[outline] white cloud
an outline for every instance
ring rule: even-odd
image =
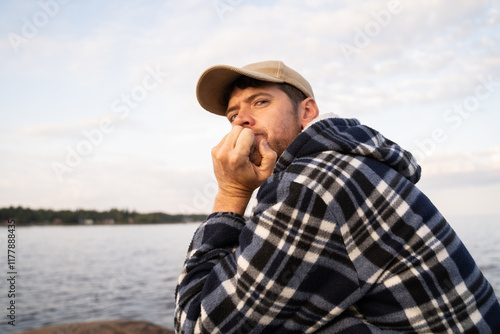
[[[424,172],[425,178],[432,178],[434,183],[437,180],[441,180],[437,185],[442,187],[444,179],[455,180],[452,182],[448,182],[443,186],[459,187],[474,185],[476,183],[495,183],[500,182],[500,147],[494,147],[476,151],[466,151],[446,153],[442,152],[428,156],[422,164]]]
[[[98,128],[102,119],[98,118],[87,119],[81,119],[73,123],[58,123],[36,124],[23,126],[12,131],[14,136],[19,136],[24,138],[29,137],[41,139],[41,138],[66,139],[74,137],[76,133],[78,136],[83,130],[88,129]],[[109,118],[111,122],[118,122],[118,116],[111,115],[115,118]]]

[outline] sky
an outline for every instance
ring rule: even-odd
[[[198,78],[206,68],[218,64],[241,66],[263,60],[281,60],[310,80],[321,114],[333,112],[343,117],[357,119],[362,123],[376,129],[414,154],[423,170],[421,181],[417,184],[446,216],[485,215],[500,217],[500,131],[500,0],[384,1],[339,0],[283,1],[218,0],[156,1],[137,0],[83,1],[54,0],[18,1],[0,1],[0,190],[0,207],[15,206],[50,209],[124,209],[142,212],[210,213],[217,187],[213,174],[210,151],[230,129],[228,121],[203,110],[196,100],[195,89]]]

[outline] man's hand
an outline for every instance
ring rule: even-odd
[[[255,135],[251,129],[238,126],[233,126],[232,130],[227,134],[217,146],[212,149],[212,155],[214,170],[218,183],[218,193],[216,197],[214,208],[214,212],[233,212],[243,215],[253,192],[257,188],[272,174],[277,158],[277,153],[271,148],[266,140],[262,139],[257,147],[255,147]],[[262,158],[258,167],[255,163],[255,150],[259,151],[258,153]]]

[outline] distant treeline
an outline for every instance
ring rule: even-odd
[[[88,224],[145,224],[176,223],[193,222],[205,220],[208,215],[200,214],[179,214],[173,215],[160,212],[148,213],[141,213],[134,211],[114,209],[107,211],[85,210],[65,210],[33,209],[20,207],[11,207],[5,208],[0,208],[0,223],[6,224],[10,220],[14,219],[17,225],[32,225],[36,224],[61,225]]]

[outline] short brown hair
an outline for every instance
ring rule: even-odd
[[[250,87],[255,88],[260,87],[271,84],[275,84],[285,93],[286,93],[290,100],[295,111],[298,106],[303,100],[307,98],[305,94],[301,91],[295,87],[287,83],[273,83],[260,80],[241,75],[238,79],[236,79],[233,83],[227,87],[223,94],[221,104],[226,107],[228,106],[230,97],[232,93],[235,88],[244,89]]]

